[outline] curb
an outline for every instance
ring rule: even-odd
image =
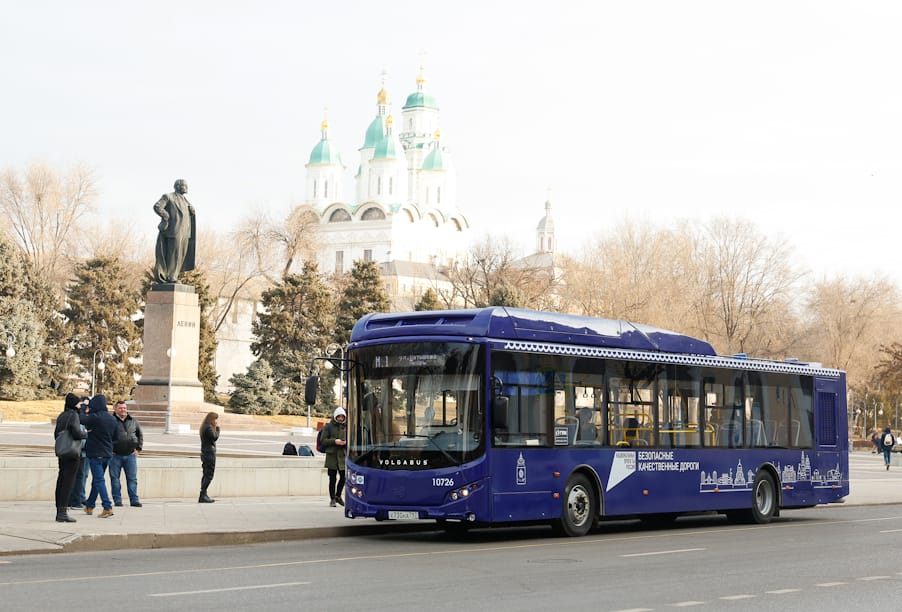
[[[152,533],[69,535],[54,542],[55,549],[41,549],[0,551],[0,557],[36,554],[107,551],[130,549],[154,549],[188,547],[231,546],[262,543],[283,542],[338,537],[383,535],[441,531],[435,522],[412,523],[378,524],[351,526],[332,526],[270,530],[159,534]]]

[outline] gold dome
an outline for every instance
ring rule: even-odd
[[[384,105],[388,104],[388,96],[387,92],[384,87],[380,89],[377,95],[377,104]]]

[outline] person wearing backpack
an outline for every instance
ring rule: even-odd
[[[891,427],[886,426],[880,440],[880,445],[883,452],[886,469],[889,471],[891,459],[891,453],[896,441],[895,438],[891,432]]]
[[[341,406],[334,409],[332,421],[324,426],[319,437],[325,456],[325,466],[328,472],[329,482],[330,508],[339,505],[344,506],[341,496],[345,483],[345,464],[347,432],[346,415],[345,411]]]

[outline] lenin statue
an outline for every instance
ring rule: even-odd
[[[164,194],[154,206],[154,212],[162,218],[158,226],[159,231],[155,251],[154,279],[157,284],[177,283],[182,272],[193,270],[195,266],[195,245],[196,233],[195,210],[186,198],[187,184],[185,180],[180,179],[175,182],[173,193]]]

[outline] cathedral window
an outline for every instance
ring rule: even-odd
[[[381,177],[377,177],[377,195],[381,195],[382,185],[382,179]]]
[[[338,209],[331,213],[329,219],[329,223],[346,222],[351,221],[351,217],[347,211],[343,209]]]
[[[313,182],[313,192],[312,196],[314,199],[317,198],[317,186],[318,188],[317,182],[315,179]]]
[[[335,274],[343,274],[343,267],[344,251],[335,251]]]
[[[364,262],[373,262],[372,249],[364,249]]]
[[[385,215],[383,211],[377,207],[373,206],[365,210],[361,216],[361,220],[367,221],[370,220],[385,220]]]
[[[441,188],[439,185],[437,188],[437,204],[441,204]]]
[[[393,194],[393,177],[389,177],[388,188],[388,194],[391,195]]]
[[[327,198],[329,197],[329,184],[327,180],[324,183],[324,197]]]

